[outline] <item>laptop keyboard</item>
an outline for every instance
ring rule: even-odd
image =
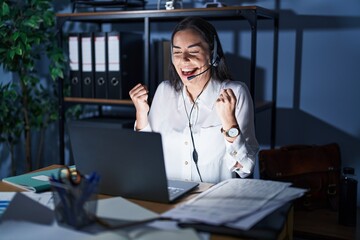
[[[184,190],[183,188],[169,187],[168,188],[169,196],[172,197],[170,196],[174,196],[184,191]]]

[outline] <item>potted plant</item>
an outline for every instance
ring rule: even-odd
[[[12,84],[3,88],[4,94],[15,93],[19,99],[19,103],[9,107],[8,111],[11,111],[13,115],[13,120],[22,126],[21,131],[24,135],[25,143],[25,158],[28,171],[32,170],[32,144],[31,140],[32,134],[32,130],[40,130],[46,128],[49,123],[57,119],[57,112],[56,107],[57,101],[54,92],[54,86],[57,78],[63,78],[65,62],[63,51],[59,48],[56,34],[57,30],[55,24],[55,13],[52,7],[51,0],[0,0],[0,64],[5,70],[13,72],[18,79],[17,83],[14,79]],[[51,84],[45,87],[38,70],[36,66],[40,60],[46,58],[49,66],[48,78],[51,79]],[[9,134],[16,138],[17,134]]]

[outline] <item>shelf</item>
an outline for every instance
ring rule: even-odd
[[[124,99],[120,100],[116,99],[105,99],[87,98],[80,98],[68,97],[64,97],[64,101],[67,102],[72,103],[91,104],[116,105],[133,105],[132,100],[128,99]]]
[[[99,1],[90,1],[86,0],[80,1],[79,0],[74,3],[76,5],[80,5],[79,8],[84,8],[103,7],[116,7],[123,8],[140,7],[144,7],[145,3],[145,1],[139,1],[141,0],[135,1],[130,1],[130,2],[125,0],[121,1],[117,0],[118,1],[113,0],[103,1],[105,0]]]
[[[209,8],[193,8],[185,9],[163,10],[148,10],[126,11],[118,11],[96,12],[63,13],[55,14],[59,18],[63,18],[67,20],[75,21],[96,22],[102,22],[125,21],[123,20],[132,21],[136,20],[141,21],[146,18],[149,19],[174,19],[183,18],[189,16],[196,16],[205,17],[208,19],[238,19],[239,17],[246,18],[256,16],[260,19],[273,19],[276,17],[275,12],[258,6],[235,6],[233,7]]]

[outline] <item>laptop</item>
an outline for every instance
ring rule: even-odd
[[[94,122],[88,121],[73,121],[68,124],[71,148],[76,167],[82,174],[88,174],[96,171],[100,176],[100,181],[97,193],[141,200],[166,203],[174,202],[199,185],[197,182],[174,180],[168,180],[166,175],[162,143],[162,139],[160,133],[150,132],[137,132],[131,129],[124,128],[119,124]]]

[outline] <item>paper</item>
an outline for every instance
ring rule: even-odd
[[[55,220],[54,212],[50,209],[21,193],[17,193],[12,199],[7,208],[4,212],[1,217],[1,221],[25,221],[48,225],[52,224]]]
[[[22,221],[8,221],[0,223],[0,227],[1,239],[22,239],[31,240],[48,239],[53,240],[76,239],[91,239],[91,235],[80,231],[76,231],[72,229],[59,226],[55,223],[52,225],[47,225],[37,224],[32,222]]]
[[[281,182],[260,180],[258,179],[230,179],[217,184],[190,201],[163,214],[164,217],[168,217],[184,221],[189,220],[215,225],[219,225],[229,223],[253,213],[259,210],[268,202],[285,189],[289,187],[292,184]]]
[[[95,235],[91,238],[84,238],[84,240],[100,239],[103,240],[133,240],[131,239],[138,240],[170,240],[168,239],[175,240],[200,240],[195,230],[191,229],[164,230],[156,229],[149,229],[145,227],[141,227],[131,231],[123,232],[125,231],[115,232],[116,231],[110,232],[105,232]]]
[[[270,201],[266,204],[259,210],[245,217],[239,219],[233,222],[226,224],[226,226],[233,228],[244,230],[248,230],[252,227],[258,222],[265,217],[277,209],[284,205],[285,202],[288,202],[294,199],[302,196],[307,190],[297,188],[289,187],[277,195],[274,199]]]
[[[97,213],[96,213],[98,217],[114,219],[122,220],[137,221],[141,221],[155,218],[159,217],[159,214],[146,209],[125,199],[121,197],[113,197],[111,198],[98,200],[97,209]]]
[[[47,207],[51,209],[54,209],[53,198],[52,192],[35,193],[33,192],[21,192],[21,194],[22,194]],[[6,209],[10,203],[13,198],[18,192],[0,192],[0,218],[2,214]]]

